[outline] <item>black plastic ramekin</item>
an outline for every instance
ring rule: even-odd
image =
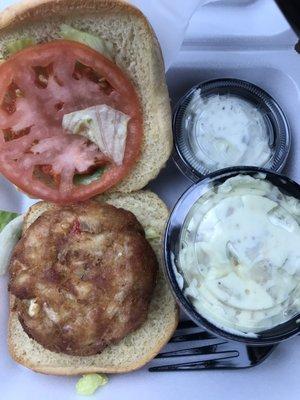
[[[264,345],[277,343],[292,337],[300,332],[300,313],[288,321],[263,332],[256,333],[255,337],[244,336],[230,333],[217,327],[206,319],[198,312],[190,301],[184,294],[177,281],[176,274],[177,270],[176,265],[176,260],[179,250],[181,229],[188,214],[191,208],[194,204],[207,190],[211,189],[212,185],[221,184],[230,178],[240,174],[254,176],[259,173],[264,173],[267,180],[279,188],[282,192],[295,198],[300,199],[300,185],[287,177],[263,168],[251,167],[235,167],[223,169],[210,174],[191,186],[181,197],[173,209],[168,221],[165,233],[164,244],[165,271],[173,293],[179,305],[194,322],[217,336],[223,337],[227,339],[243,342],[249,345]]]
[[[201,90],[201,97],[205,98],[217,94],[222,95],[229,94],[240,98],[252,104],[261,112],[265,121],[269,138],[269,143],[271,150],[271,158],[263,165],[257,167],[263,167],[278,172],[282,170],[286,162],[289,153],[291,142],[291,137],[289,125],[286,116],[274,98],[265,91],[252,83],[238,79],[225,78],[223,79],[216,79],[203,82],[193,87],[180,99],[175,108],[173,119],[174,151],[173,158],[179,169],[190,179],[194,182],[198,181],[202,177],[212,172],[205,167],[197,158],[190,145],[188,135],[185,128],[185,112],[194,94],[197,90]]]

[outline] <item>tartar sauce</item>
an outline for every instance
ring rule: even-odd
[[[300,312],[300,201],[283,193],[263,176],[251,177],[244,174],[229,179],[217,187],[213,187],[196,202],[189,212],[182,229],[178,259],[179,271],[184,278],[184,294],[188,296],[199,313],[212,323],[224,330],[240,334],[253,334],[273,327],[288,320]]]
[[[210,172],[222,168],[239,165],[264,166],[272,156],[269,133],[263,114],[256,107],[249,102],[237,96],[229,94],[223,95],[214,94],[206,97],[201,95],[201,91],[197,90],[194,94],[185,112],[184,121],[184,127],[188,135],[190,146],[196,159]]]

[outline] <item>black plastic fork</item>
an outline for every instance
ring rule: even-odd
[[[253,367],[263,362],[273,351],[276,345],[260,346],[248,346],[240,342],[223,340],[200,328],[191,321],[181,321],[179,324],[175,334],[172,338],[167,346],[166,350],[158,354],[152,364],[157,364],[149,367],[149,372],[187,371],[192,371],[222,369],[239,369]],[[187,349],[186,343],[190,344]],[[169,362],[174,359],[174,363]]]

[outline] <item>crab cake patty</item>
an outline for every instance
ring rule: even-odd
[[[108,345],[118,342],[127,335],[141,326],[147,317],[148,308],[155,285],[158,263],[154,252],[145,237],[144,230],[134,215],[130,212],[110,205],[93,202],[87,202],[61,207],[45,212],[28,228],[16,247],[10,265],[9,291],[16,297],[15,306],[20,321],[27,334],[49,350],[74,355],[92,355],[100,352]]]

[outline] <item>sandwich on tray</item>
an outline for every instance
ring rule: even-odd
[[[153,192],[140,190],[152,179],[156,177],[170,155],[172,142],[169,102],[160,48],[152,28],[139,10],[120,0],[30,0],[9,8],[0,15],[0,173],[29,196],[44,200],[33,205],[24,216],[20,216],[7,223],[13,217],[3,212],[0,217],[7,220],[0,227],[0,265],[3,271],[8,268],[10,302],[8,340],[10,353],[16,361],[38,372],[63,375],[98,372],[127,372],[141,367],[157,354],[173,333],[178,321],[178,310],[162,271],[161,241],[168,212],[163,202]]]

